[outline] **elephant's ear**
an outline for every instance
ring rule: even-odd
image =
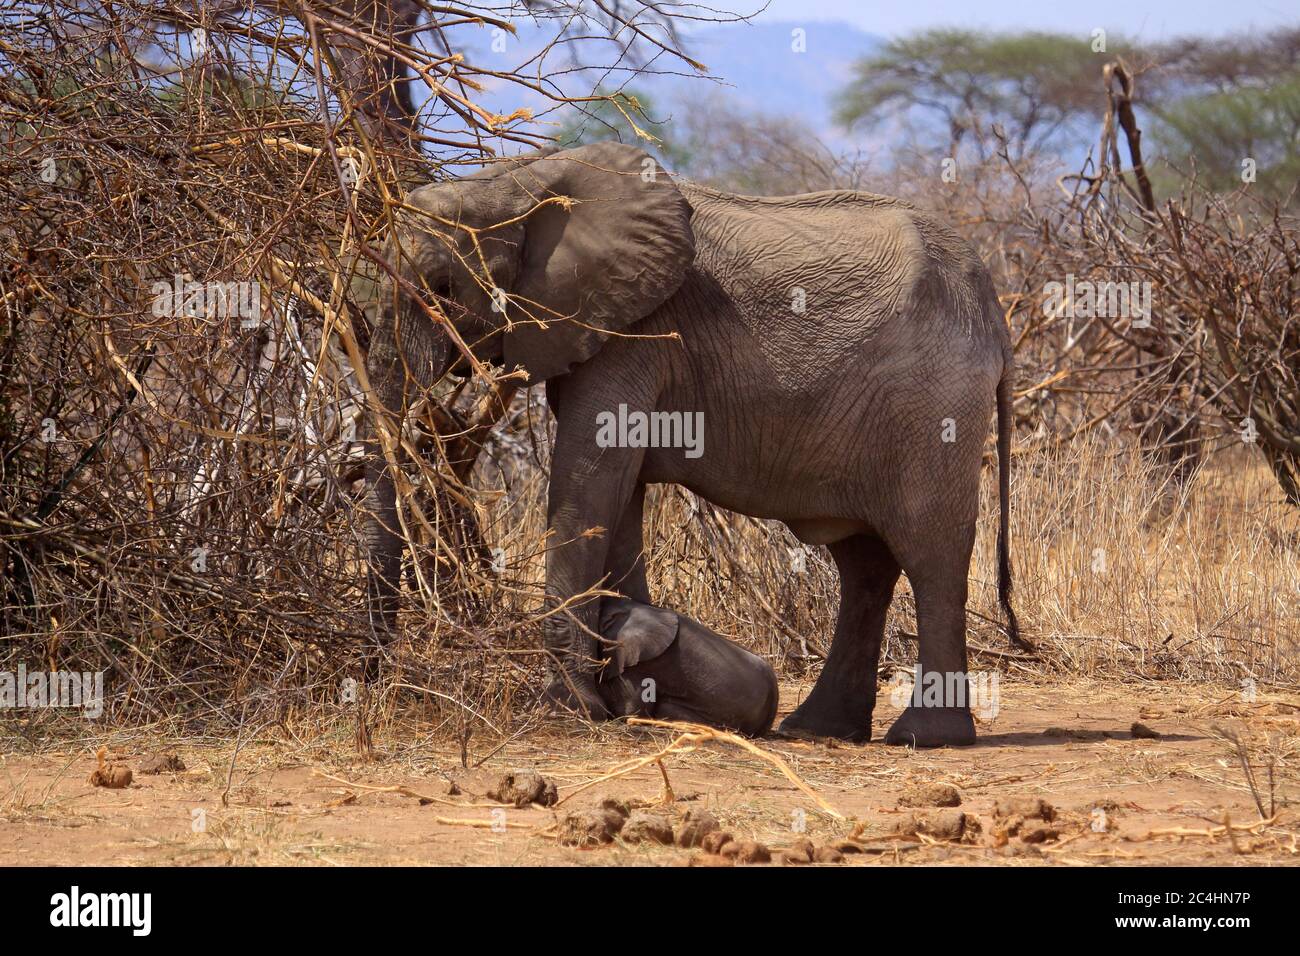
[[[627,599],[606,597],[602,601],[600,625],[601,637],[612,644],[610,656],[615,674],[620,674],[640,662],[652,660],[666,651],[678,635],[679,617],[673,612]]]
[[[602,143],[544,156],[501,176],[518,189],[518,215],[524,217],[525,241],[509,314],[513,326],[503,341],[507,369],[523,366],[532,384],[562,374],[594,355],[612,332],[622,331],[654,310],[677,290],[694,258],[694,239],[690,224],[692,209],[664,170],[643,151],[618,143]]]

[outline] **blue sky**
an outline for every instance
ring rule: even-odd
[[[756,21],[814,22],[828,20],[847,22],[868,33],[890,37],[933,26],[964,26],[997,30],[1038,29],[1089,34],[1096,27],[1153,41],[1190,34],[1217,35],[1300,24],[1300,8],[1295,0],[1091,0],[1086,4],[1068,4],[1059,0],[843,0],[773,0]],[[762,8],[762,0],[727,0],[719,6],[734,12],[747,13]]]

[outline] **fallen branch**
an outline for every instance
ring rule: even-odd
[[[1215,841],[1222,836],[1245,832],[1255,835],[1275,823],[1282,814],[1275,814],[1274,816],[1248,824],[1233,824],[1229,822],[1219,826],[1206,829],[1199,829],[1180,827],[1163,828],[1148,831],[1145,837],[1128,837],[1129,840],[1136,842],[1161,836],[1187,837],[1192,836],[1205,837]]]

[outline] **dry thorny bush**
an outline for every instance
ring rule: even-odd
[[[440,90],[426,114],[424,156],[394,145],[363,122],[333,54],[355,34],[337,7],[299,3],[296,22],[259,10],[219,14],[181,4],[117,4],[109,11],[61,1],[51,15],[3,21],[1,262],[0,557],[4,665],[107,671],[108,712],[121,720],[263,725],[324,704],[341,714],[367,636],[359,540],[368,307],[385,264],[380,249],[404,182],[447,175],[507,141],[536,142],[530,114],[495,117],[472,103],[478,81],[510,78],[565,104],[541,57],[513,76],[403,42],[389,44]],[[992,502],[986,502],[974,569],[970,623],[977,661],[1160,676],[1292,679],[1300,612],[1300,526],[1278,487],[1295,503],[1300,421],[1297,224],[1238,197],[1212,197],[1194,187],[1157,210],[1138,200],[1113,163],[1052,187],[1008,162],[937,198],[993,265],[1014,330],[1020,370],[1014,534],[1021,617],[1041,639],[1038,662],[1007,653],[999,639],[992,569]],[[459,734],[506,725],[536,701],[542,664],[538,623],[550,430],[544,395],[488,379],[446,383],[415,411],[402,437],[409,482],[407,534],[414,548],[401,630],[365,720],[417,694]],[[824,550],[803,548],[779,525],[724,513],[679,488],[657,488],[647,509],[650,585],[662,602],[697,617],[798,674],[824,656],[836,604],[836,576]],[[1067,277],[1153,283],[1151,329],[1042,305],[1044,285]],[[262,305],[255,322],[225,301],[158,306],[161,291],[185,281],[232,283]],[[887,655],[895,665],[915,658],[906,585],[892,615]],[[440,37],[453,45],[469,14],[439,7]],[[672,30],[640,30],[653,60],[675,47]],[[558,2],[538,9],[559,15],[556,50],[566,49],[573,24]],[[602,30],[630,38],[620,6],[610,4]],[[190,48],[197,25],[210,37],[200,57]]]

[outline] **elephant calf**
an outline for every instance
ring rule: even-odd
[[[749,736],[760,736],[770,730],[778,705],[778,683],[772,667],[765,661],[686,616],[626,598],[603,598],[600,619],[603,665],[596,689],[612,716],[641,716],[708,724],[740,732]]]

